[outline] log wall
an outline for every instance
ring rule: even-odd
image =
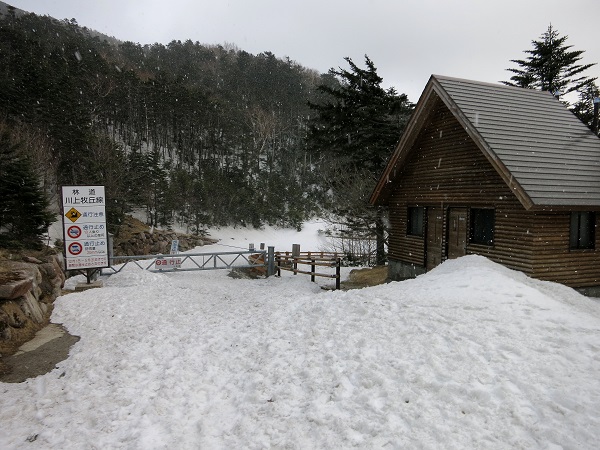
[[[583,287],[600,286],[600,257],[599,218],[600,214],[596,213],[595,249],[576,250],[570,248],[569,238],[570,228],[570,212],[540,212],[535,215],[533,249],[534,269],[532,274],[535,278],[562,283],[574,287]]]
[[[391,227],[389,246],[389,259],[425,267],[426,259],[426,229],[423,237],[407,236],[407,207],[412,206],[434,207],[441,208],[445,219],[442,240],[442,258],[447,256],[447,220],[449,207],[493,207],[495,211],[495,233],[493,246],[467,244],[467,254],[480,254],[508,267],[522,271],[535,278],[558,282],[574,287],[600,286],[600,232],[596,233],[596,250],[573,250],[569,248],[570,211],[527,211],[447,108],[439,101],[429,124],[425,126],[413,146],[412,153],[405,162],[402,173],[398,178],[389,202]],[[596,214],[597,229],[600,221],[600,214]]]

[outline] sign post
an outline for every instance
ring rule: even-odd
[[[108,237],[105,206],[106,200],[104,186],[62,186],[63,219],[65,266],[66,270],[86,270],[87,282],[90,283],[92,275],[100,268],[109,267],[108,254]]]

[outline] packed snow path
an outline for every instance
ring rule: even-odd
[[[450,261],[414,280],[346,292],[325,292],[302,276],[253,280],[228,279],[225,271],[155,274],[132,269],[107,278],[104,288],[59,297],[52,319],[82,338],[52,373],[18,384],[0,384],[0,448],[78,449],[83,448],[165,449],[362,448],[481,448],[500,449],[563,448],[594,449],[600,441],[600,304],[560,285],[533,280],[476,256]]]

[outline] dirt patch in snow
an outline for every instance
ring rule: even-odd
[[[351,271],[347,280],[341,282],[341,289],[356,289],[383,284],[389,282],[388,275],[388,266],[376,266],[371,268],[355,269]]]

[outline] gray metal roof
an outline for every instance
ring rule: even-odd
[[[550,93],[534,90],[433,75],[430,81],[434,90],[446,104],[492,162],[497,160],[499,169],[506,182],[512,184],[531,200],[531,206],[600,206],[600,140],[572,113]]]
[[[600,139],[589,130],[584,124],[550,93],[534,90],[436,75],[432,75],[420,99],[401,139],[371,197],[371,202],[375,204],[385,204],[391,192],[393,178],[399,174],[415,140],[437,101],[441,100],[457,119],[492,164],[526,209],[550,207],[600,208]]]

